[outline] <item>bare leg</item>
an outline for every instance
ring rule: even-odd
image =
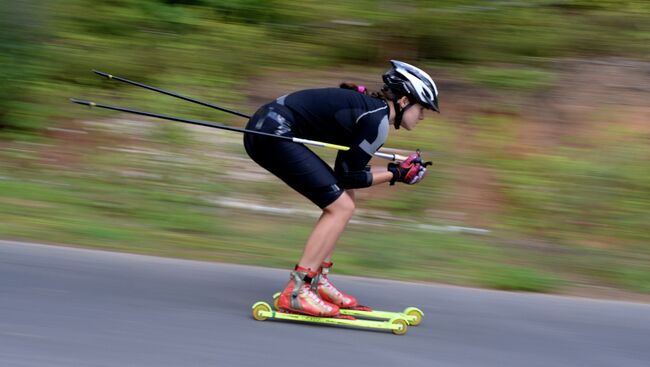
[[[348,294],[342,292],[335,287],[328,278],[328,274],[332,265],[323,266],[322,270],[318,270],[319,274],[316,279],[318,279],[315,288],[312,284],[312,288],[318,293],[319,297],[325,301],[343,308],[351,308],[358,305],[356,298]],[[336,241],[339,236],[336,236],[333,243],[327,243],[323,248],[329,250],[324,259],[325,262],[331,263],[332,256],[335,246]],[[349,196],[354,206],[354,191],[348,189],[345,193]],[[320,262],[317,266],[325,265],[324,262]]]
[[[324,209],[322,214],[307,240],[303,253],[299,262],[300,266],[308,268],[317,271],[326,258],[330,259],[337,241],[351,217],[355,208],[353,197],[347,190],[335,201]]]
[[[355,205],[356,207],[355,192],[355,191],[351,189],[349,189],[345,191],[350,197]],[[331,262],[333,254],[335,248],[333,247],[324,260],[324,261],[329,262]]]

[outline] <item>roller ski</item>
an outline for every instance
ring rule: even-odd
[[[357,319],[352,316],[338,315],[327,317],[318,317],[301,314],[293,313],[286,311],[274,311],[269,304],[265,302],[258,302],[253,305],[253,319],[260,321],[269,319],[288,320],[310,323],[349,326],[352,327],[381,330],[388,330],[397,335],[402,335],[406,333],[408,328],[408,322],[403,318],[399,317],[395,317],[387,321],[376,321]]]
[[[385,319],[389,320],[395,317],[402,317],[412,326],[416,326],[421,323],[423,312],[415,307],[410,307],[401,312],[395,312],[374,310],[368,307],[359,305],[355,297],[344,293],[337,289],[330,281],[328,276],[333,265],[333,262],[323,262],[319,270],[313,278],[311,282],[311,290],[319,296],[324,301],[335,305],[339,307],[339,314],[347,316],[381,320]],[[280,293],[274,294],[274,305],[276,310],[280,310],[279,299]]]
[[[369,307],[360,305],[350,308],[339,308],[339,314],[343,316],[351,316],[365,319],[388,320],[395,318],[402,318],[407,322],[409,326],[419,326],[423,317],[423,313],[419,308],[413,307],[408,307],[400,312],[375,310]],[[274,307],[276,311],[281,311],[278,306],[278,300],[280,292],[273,295],[274,301]]]
[[[324,270],[317,272],[297,266],[291,274],[289,282],[283,292],[277,293],[274,297],[274,309],[267,302],[258,302],[253,305],[253,316],[255,320],[277,319],[314,323],[340,325],[383,330],[389,330],[398,336],[406,333],[409,323],[408,319],[418,323],[421,318],[421,311],[415,316],[398,313],[379,312],[357,305],[355,298],[338,291],[328,280],[326,276],[331,264],[324,263]],[[384,321],[357,319],[357,315],[377,319],[387,319]],[[368,316],[370,312],[373,316]],[[415,310],[411,311],[416,314]]]

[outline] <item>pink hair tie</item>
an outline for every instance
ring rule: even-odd
[[[359,85],[357,89],[359,91],[357,92],[363,93],[367,90],[366,89],[364,85]]]

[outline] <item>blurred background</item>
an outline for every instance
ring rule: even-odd
[[[426,181],[416,186],[376,187],[358,192],[358,213],[338,244],[337,273],[527,291],[647,299],[650,288],[650,2],[591,0],[414,1],[150,0],[14,0],[0,3],[0,238],[197,259],[290,268],[298,260],[304,241],[319,213],[313,205],[252,162],[244,152],[240,134],[82,107],[68,102],[71,97],[244,127],[245,119],[93,75],[96,69],[219,104],[250,114],[262,104],[288,92],[304,88],[335,86],[346,80],[378,90],[390,58],[410,62],[428,71],[439,85],[441,114],[430,115],[412,132],[392,130],[385,146],[410,151],[419,148],[434,164]],[[314,148],[331,163],[336,153]],[[372,162],[376,168],[387,164],[379,159]]]

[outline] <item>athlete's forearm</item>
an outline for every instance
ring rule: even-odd
[[[393,174],[389,171],[388,171],[384,169],[383,170],[373,171],[372,174],[372,186],[384,183],[390,182],[393,177]]]

